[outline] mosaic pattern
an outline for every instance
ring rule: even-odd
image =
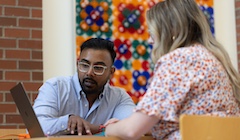
[[[117,53],[117,57],[114,66],[116,67],[116,71],[113,77],[110,82],[113,85],[118,86],[124,88],[136,103],[138,102],[140,98],[144,95],[147,88],[148,82],[152,75],[153,65],[150,58],[150,55],[152,47],[151,45],[147,44],[148,34],[147,29],[147,25],[145,19],[145,13],[147,9],[148,9],[156,3],[162,0],[146,0],[143,2],[140,0],[94,0],[76,0],[76,44],[77,56],[79,56],[79,46],[86,40],[91,37],[99,37],[107,39],[113,41],[115,45],[115,49]],[[211,30],[214,35],[214,19],[213,0],[196,0],[202,10],[205,14],[208,19],[211,29]]]
[[[105,35],[105,39],[107,37],[111,37],[112,35],[112,31],[110,28],[112,25],[112,21],[110,18],[112,14],[112,9],[110,8],[111,4],[111,2],[105,1],[90,1],[82,0],[84,1],[77,0],[76,11],[77,16],[76,17],[76,24],[77,22],[76,30],[77,36],[84,36],[82,35],[90,36],[97,35],[95,36],[101,37]]]
[[[136,2],[137,1],[129,2],[117,1],[113,1],[113,4],[115,8],[113,10],[113,16],[114,20],[113,24],[114,28],[113,27],[114,37],[121,37],[133,40],[145,40],[148,38],[148,34],[146,30],[147,28],[147,26],[144,18],[146,9],[148,9],[148,5],[146,3]]]

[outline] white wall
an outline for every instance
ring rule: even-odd
[[[42,0],[43,8],[43,63],[43,79],[44,81],[52,77],[57,76],[65,76],[72,75],[76,71],[75,67],[76,61],[75,63],[76,58],[75,47],[76,49],[75,40],[75,11],[74,9],[75,5],[73,0]]]
[[[62,75],[71,75],[77,70],[75,65],[76,55],[75,51],[76,47],[75,42],[75,0],[43,0],[43,73],[44,81],[52,77]],[[236,36],[235,13],[235,9],[234,0],[214,0],[214,9],[215,27],[215,31],[216,37],[219,42],[223,44],[229,54],[234,66],[235,66],[236,70],[238,66],[237,61],[237,51]]]
[[[235,1],[233,0],[214,0],[214,6],[215,26],[216,38],[225,48],[229,54],[232,62],[237,71],[238,69],[237,50],[236,31],[235,9]]]

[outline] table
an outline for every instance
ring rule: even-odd
[[[36,138],[32,138],[28,140],[122,140],[119,138],[115,137],[111,137],[95,136],[61,136],[59,137],[52,137]],[[143,136],[143,137],[138,140],[155,140],[150,136]]]
[[[18,139],[18,137],[19,139],[18,134],[26,134],[26,129],[0,129],[0,138],[1,140],[4,139]]]
[[[81,136],[75,136],[77,135],[71,136],[68,135],[64,136],[55,136],[45,137],[33,138],[29,138],[25,140],[122,140],[119,138],[115,137],[111,137],[95,136],[85,136],[87,135]],[[26,129],[0,129],[0,139],[2,140],[6,139],[7,140],[19,139],[18,135],[21,134],[26,134]],[[143,137],[138,140],[155,140],[150,136],[143,136]]]

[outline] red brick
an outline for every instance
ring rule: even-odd
[[[240,14],[240,10],[235,10],[236,18],[236,19],[240,18],[238,17]]]
[[[240,25],[240,18],[237,18],[236,20],[236,24],[239,25]]]
[[[32,17],[42,18],[42,10],[40,9],[32,9]]]
[[[3,123],[3,115],[0,115],[0,123]]]
[[[8,82],[0,81],[0,91],[8,91],[18,83],[15,82]],[[0,104],[0,106],[1,106],[1,105]]]
[[[42,80],[41,82],[33,82],[35,83],[31,82],[24,82],[24,86],[25,88],[28,92],[31,91],[38,91],[38,90],[43,83],[42,84]]]
[[[0,68],[3,69],[16,69],[17,67],[17,65],[16,61],[6,60],[0,60]]]
[[[28,29],[22,29],[10,28],[6,28],[5,31],[5,37],[9,37],[22,38],[29,38],[30,36],[30,30]]]
[[[32,59],[38,59],[42,60],[42,51],[32,51]]]
[[[37,38],[42,39],[42,30],[32,30],[32,38]]]
[[[237,32],[240,32],[240,26],[238,27],[236,27]]]
[[[14,71],[6,71],[5,74],[5,80],[16,80],[21,81],[24,80],[22,81],[26,80],[30,80],[30,73],[28,72]]]
[[[42,7],[42,0],[18,0],[18,5],[21,6],[37,7]]]
[[[32,72],[32,80],[35,81],[43,81],[43,72]]]
[[[16,46],[16,39],[1,39],[0,37],[0,46],[3,47],[15,48]]]
[[[235,5],[236,9],[238,7],[240,7],[240,1],[235,1]]]
[[[16,0],[0,0],[0,5],[16,5]]]
[[[19,18],[19,26],[24,27],[38,28],[42,28],[42,20],[30,19],[21,18],[20,20]]]
[[[4,8],[0,7],[0,16],[3,15],[2,9]]]
[[[3,71],[0,71],[0,80],[3,80]]]
[[[17,129],[17,126],[15,125],[0,125],[0,128],[5,129]]]
[[[0,26],[0,37],[3,36],[3,30]]]
[[[5,15],[8,16],[18,16],[29,17],[30,16],[30,12],[29,9],[23,8],[8,7],[5,7]]]
[[[4,103],[6,104],[0,104],[0,113],[14,113],[18,110],[17,109],[15,104],[8,104]]]
[[[14,102],[14,101],[10,93],[10,92],[6,94],[5,95],[5,101],[8,102]]]
[[[19,114],[17,115],[6,115],[6,123],[23,123],[23,121],[20,115]]]
[[[27,48],[38,49],[42,49],[42,41],[40,40],[41,41],[37,40],[19,40],[19,48]]]
[[[25,59],[30,59],[30,56],[31,54],[29,50],[6,50],[5,56],[6,58],[10,58]]]
[[[19,125],[18,129],[26,129],[26,127],[23,123],[23,125]]]
[[[0,25],[1,26],[16,26],[17,25],[17,21],[16,18],[0,17],[0,22],[1,20]]]
[[[3,50],[0,50],[0,58],[3,58]]]
[[[3,93],[0,93],[0,102],[4,101],[3,100]]]
[[[38,70],[36,69],[41,70],[43,69],[43,65],[41,61],[19,61],[19,69],[26,70]]]
[[[237,37],[237,41],[238,39],[240,42],[240,35],[238,35]],[[239,43],[239,42],[238,41],[238,43]]]

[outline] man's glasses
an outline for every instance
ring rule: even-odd
[[[106,67],[107,69],[107,66],[97,65],[91,65],[87,63],[83,62],[78,62],[78,69],[80,72],[84,72],[84,73],[89,71],[90,67],[91,68],[93,69],[93,73],[97,75],[103,75],[103,72],[104,74]]]

